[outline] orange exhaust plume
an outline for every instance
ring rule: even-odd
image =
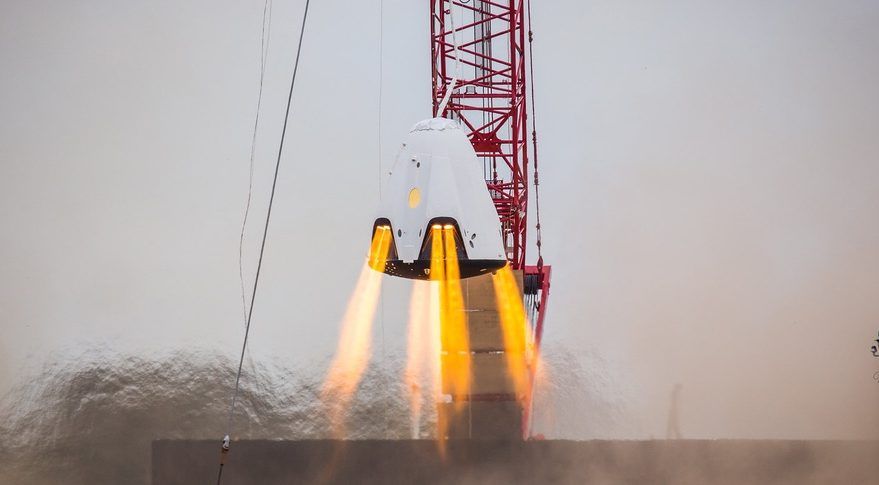
[[[442,239],[442,227],[439,225],[433,225],[431,231],[431,257],[430,280],[441,282],[445,281],[445,263],[443,255],[444,249]]]
[[[521,294],[511,267],[507,265],[492,276],[497,306],[500,317],[503,335],[508,374],[514,384],[517,397],[521,400],[526,400],[530,397],[531,383],[531,378],[527,364],[531,360],[533,349],[530,327],[527,320]]]
[[[429,302],[428,339],[429,365],[428,369],[431,381],[433,393],[434,403],[438,402],[441,398],[442,392],[441,355],[441,318],[440,309],[441,305],[440,284],[436,282],[429,282]]]
[[[424,375],[426,370],[431,367],[431,344],[430,299],[431,283],[416,280],[413,286],[410,300],[407,355],[407,362],[404,377],[410,405],[411,429],[411,436],[413,440],[419,438],[423,392]]]
[[[369,254],[369,265],[374,271],[383,272],[389,251],[392,236],[389,226],[378,226],[373,237]]]
[[[443,228],[445,267],[444,280],[440,290],[441,300],[441,337],[442,347],[446,354],[446,359],[443,371],[448,389],[453,396],[465,396],[469,394],[470,386],[470,363],[469,334],[461,287],[457,253],[455,243],[455,233],[454,226],[448,225]],[[462,399],[455,402],[463,403]]]
[[[436,303],[439,315],[438,322],[439,336],[441,340],[443,321],[443,316],[445,312],[445,305],[443,299],[444,292],[443,287],[445,283],[445,262],[443,257],[442,228],[439,224],[431,227],[431,256],[430,279],[433,286],[431,294],[431,301]],[[436,437],[440,453],[444,458],[445,454],[445,439],[448,426],[448,422],[443,418],[442,414],[438,413],[437,418],[437,424]],[[437,405],[441,402],[441,397],[444,392],[442,383],[443,379],[442,374],[443,370],[440,364],[440,376],[436,393],[438,394]],[[444,350],[441,345],[440,355],[445,354]]]
[[[359,384],[370,357],[370,343],[373,320],[382,283],[382,273],[377,272],[384,268],[390,246],[391,235],[388,227],[379,227],[374,234],[368,260],[364,265],[355,288],[349,300],[347,309],[342,321],[342,328],[336,353],[325,380],[321,395],[330,410],[330,419],[336,437],[341,438],[344,434],[343,420],[353,395]]]
[[[438,405],[444,401],[443,396],[450,396],[455,403],[454,413],[461,412],[464,400],[460,398],[470,393],[470,357],[468,329],[460,281],[460,276],[455,241],[454,226],[433,225],[431,229],[432,244],[430,277],[432,286],[431,293],[432,306],[439,310],[432,312],[431,341],[440,343],[437,352],[440,363],[438,371],[434,373],[434,384]],[[437,423],[437,437],[440,453],[445,457],[445,441],[450,417],[439,412]]]
[[[440,348],[439,285],[435,282],[419,281],[415,280],[411,296],[409,319],[407,363],[404,378],[410,405],[411,427],[411,435],[413,439],[420,438],[419,434],[422,407],[424,398],[429,396],[433,402],[438,402],[441,396],[440,367]]]

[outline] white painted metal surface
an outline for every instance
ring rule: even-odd
[[[411,130],[401,147],[384,189],[377,219],[388,219],[392,228],[399,261],[405,264],[417,261],[431,221],[437,218],[449,218],[457,222],[463,241],[467,259],[493,261],[492,267],[506,260],[502,243],[499,219],[484,181],[482,166],[464,132],[456,121],[442,118],[435,118],[419,122]]]

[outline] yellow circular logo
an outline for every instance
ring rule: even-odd
[[[410,190],[408,197],[408,203],[410,208],[416,208],[420,203],[421,198],[419,189],[416,187]]]

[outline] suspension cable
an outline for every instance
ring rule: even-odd
[[[448,10],[450,19],[453,48],[455,63],[455,69],[452,78],[444,96],[439,105],[435,117],[442,117],[448,103],[455,89],[459,79],[460,73],[460,69],[459,48],[457,39],[457,35],[454,18],[454,2],[450,1],[449,10]],[[445,53],[443,56],[443,62],[445,62]]]
[[[382,142],[383,126],[382,127],[383,110],[383,22],[384,0],[379,0],[379,51],[378,74],[378,107],[377,122],[378,182],[378,190],[379,202],[381,202],[382,184]],[[380,294],[381,307],[381,316],[380,320],[381,328],[381,338],[382,356],[385,357],[385,339],[384,316],[384,292]]]
[[[378,164],[378,188],[379,202],[381,197],[383,177],[382,176],[382,146],[383,126],[382,127],[383,116],[383,22],[384,0],[379,0],[379,25],[378,80],[378,110],[377,120],[378,124],[377,128],[378,144],[377,142]]]
[[[278,176],[292,103],[292,97],[298,70],[310,0],[306,0],[304,10],[295,60],[288,96],[276,163],[264,227],[249,309],[246,324],[235,384],[235,388],[227,420],[227,433],[223,439],[221,447],[221,455],[217,480],[218,485],[221,481],[225,458],[230,449],[232,428],[234,412],[240,389],[240,381],[243,363],[250,330],[254,306],[263,259],[274,198],[276,191]]]
[[[272,13],[272,0],[265,0],[264,4],[262,24],[259,88],[251,145],[249,164],[249,175],[248,190],[244,214],[241,226],[239,241],[239,249],[238,262],[244,323],[246,327],[248,307],[246,301],[246,295],[243,257],[245,233],[252,201],[256,143],[261,111],[261,106],[267,57],[268,56]]]
[[[379,0],[379,34],[378,91],[378,112],[377,116],[378,120],[377,132],[378,172],[378,186],[379,204],[381,201],[383,180],[382,169],[382,143],[383,127],[382,123],[383,115],[383,46],[384,42],[383,38],[384,28],[384,0]],[[382,364],[386,362],[385,326],[385,292],[380,292],[380,318],[381,340],[381,356]],[[388,437],[387,433],[390,428],[390,419],[387,406],[384,411],[385,425],[385,437]]]
[[[531,7],[531,1],[527,0],[528,32],[528,42],[531,96],[532,142],[533,146],[534,170],[535,207],[536,211],[536,231],[537,233],[536,244],[538,252],[538,270],[542,270],[543,262],[541,247],[542,243],[540,214],[539,191],[538,156],[538,145],[535,94],[535,85],[533,55],[533,37]]]

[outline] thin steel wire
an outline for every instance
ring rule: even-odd
[[[272,0],[265,0],[263,12],[261,39],[261,46],[259,87],[255,118],[252,136],[249,164],[249,178],[247,199],[239,239],[239,274],[243,312],[243,320],[246,327],[248,307],[246,301],[246,294],[243,257],[245,233],[252,201],[255,158],[257,136],[261,111],[266,63],[268,55],[271,25]]]
[[[310,0],[306,0],[304,10],[295,60],[287,101],[283,126],[280,141],[266,217],[252,293],[250,305],[248,311],[246,324],[235,384],[235,388],[227,420],[227,433],[224,439],[223,454],[229,450],[229,437],[231,437],[234,412],[237,402],[240,389],[240,382],[244,358],[250,331],[254,306],[263,260],[275,193],[283,150],[291,110],[293,93],[297,76]],[[221,481],[224,463],[221,457],[217,481],[218,485]]]
[[[535,208],[536,214],[536,244],[538,252],[538,266],[542,266],[542,241],[540,212],[538,159],[537,124],[536,116],[535,87],[534,67],[533,58],[533,37],[531,7],[531,1],[527,0],[528,42],[528,51],[530,75],[531,101],[532,140],[533,146],[534,172]]]

